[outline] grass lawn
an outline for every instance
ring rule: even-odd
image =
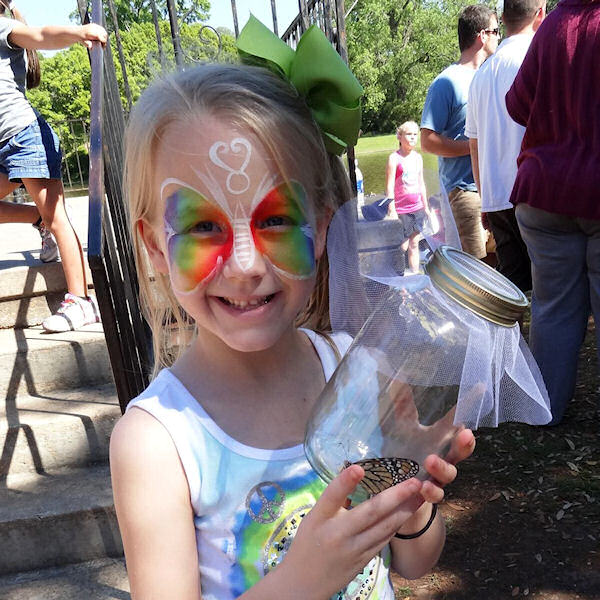
[[[398,143],[395,134],[370,137],[360,137],[354,151],[359,162],[359,166],[363,174],[365,187],[365,194],[385,194],[385,174],[387,159],[390,153],[398,148]],[[439,185],[437,167],[437,159],[434,155],[422,153],[424,164],[424,174],[428,197],[439,191]],[[420,152],[420,145],[416,150]]]

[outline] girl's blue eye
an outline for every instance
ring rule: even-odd
[[[276,215],[272,215],[262,220],[258,224],[259,228],[262,229],[274,227],[279,227],[290,226],[294,224],[291,218],[287,216]]]
[[[207,234],[214,233],[219,233],[223,231],[221,227],[217,223],[210,221],[202,221],[191,226],[185,233]]]

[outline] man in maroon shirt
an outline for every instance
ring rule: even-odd
[[[590,308],[599,326],[596,331],[600,349],[600,134],[600,0],[562,0],[540,26],[511,89],[506,96],[507,109],[512,118],[526,128],[518,163],[518,173],[511,196],[520,230],[532,262],[533,287],[530,346],[542,372],[550,397],[554,424],[559,423],[574,392],[578,353],[586,331]]]

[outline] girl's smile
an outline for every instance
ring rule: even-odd
[[[269,303],[274,298],[275,294],[271,294],[259,298],[239,299],[220,297],[218,298],[222,303],[239,311],[245,312],[257,309]]]

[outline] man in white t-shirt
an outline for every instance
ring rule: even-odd
[[[527,249],[521,237],[514,214],[514,208],[509,200],[517,171],[517,161],[525,128],[513,121],[506,110],[505,97],[514,80],[535,32],[546,15],[546,0],[505,0],[502,17],[507,37],[498,47],[495,53],[475,73],[469,90],[465,131],[469,144],[474,178],[481,197],[482,208],[495,239],[498,264],[498,270],[524,291],[531,290],[531,268]]]

